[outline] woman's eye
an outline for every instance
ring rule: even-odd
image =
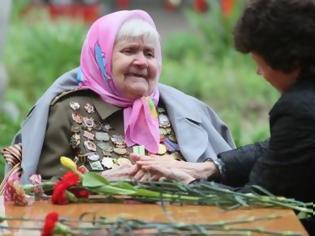
[[[150,50],[145,52],[145,56],[152,58],[156,57],[155,56],[153,51]]]
[[[126,48],[122,50],[122,53],[127,54],[131,54],[135,51],[131,48]]]

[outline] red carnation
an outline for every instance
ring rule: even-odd
[[[73,172],[70,171],[66,172],[60,181],[55,184],[52,196],[52,203],[57,204],[65,204],[69,203],[69,201],[66,196],[66,191],[69,187],[74,186],[79,184],[80,179],[78,175]]]
[[[54,231],[55,226],[58,220],[58,213],[54,212],[48,213],[45,219],[44,226],[42,231],[41,236],[52,236]]]
[[[79,176],[75,173],[71,171],[69,171],[65,173],[61,180],[63,182],[67,184],[68,184],[69,187],[75,185],[77,185],[78,184],[80,180]]]
[[[78,198],[88,198],[89,196],[89,191],[87,189],[81,188],[77,188],[69,190]]]
[[[68,186],[62,182],[58,182],[54,187],[53,193],[52,196],[52,203],[57,204],[67,204],[69,202],[65,195],[65,192]]]

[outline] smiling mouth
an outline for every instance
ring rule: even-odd
[[[125,74],[128,76],[139,77],[143,78],[147,78],[147,74],[145,73],[134,73],[133,72]]]

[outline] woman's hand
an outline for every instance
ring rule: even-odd
[[[129,180],[131,180],[130,175],[130,173],[131,169],[132,171],[133,165],[125,163],[115,168],[108,170],[103,171],[101,175],[107,179],[107,180],[112,181]]]
[[[160,176],[159,178],[161,178],[161,176],[165,177],[165,178],[175,180],[183,183],[188,184],[197,179],[190,175],[182,169],[178,168],[169,168],[163,165],[157,165],[155,166],[143,166],[142,168],[147,171],[151,171],[149,172],[154,173],[155,176]]]
[[[172,157],[168,155],[162,156],[154,156],[156,155],[148,156],[141,156],[134,154],[130,154],[131,158],[136,162],[137,166],[137,172],[139,168],[145,171],[150,171],[152,176],[155,176],[159,178],[163,176],[169,179],[172,174],[176,173],[180,175],[183,173],[195,179],[206,179],[210,177],[218,174],[217,168],[213,162],[209,161],[204,162],[200,163],[194,163],[176,160]]]

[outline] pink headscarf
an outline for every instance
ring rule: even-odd
[[[140,145],[144,145],[147,150],[152,153],[157,153],[160,139],[158,119],[155,108],[159,99],[159,92],[157,86],[149,97],[142,97],[134,100],[121,97],[119,92],[116,88],[112,76],[111,66],[112,58],[112,53],[117,33],[124,22],[130,19],[139,18],[147,22],[156,29],[155,25],[151,17],[145,11],[139,10],[126,10],[115,12],[104,16],[94,22],[90,28],[82,48],[80,63],[80,67],[82,74],[80,88],[88,88],[99,94],[103,101],[124,108],[124,123],[125,141],[128,147],[136,144]],[[160,45],[156,45],[156,54],[160,67],[161,63],[161,52]],[[160,68],[158,69],[158,77],[160,73]]]

